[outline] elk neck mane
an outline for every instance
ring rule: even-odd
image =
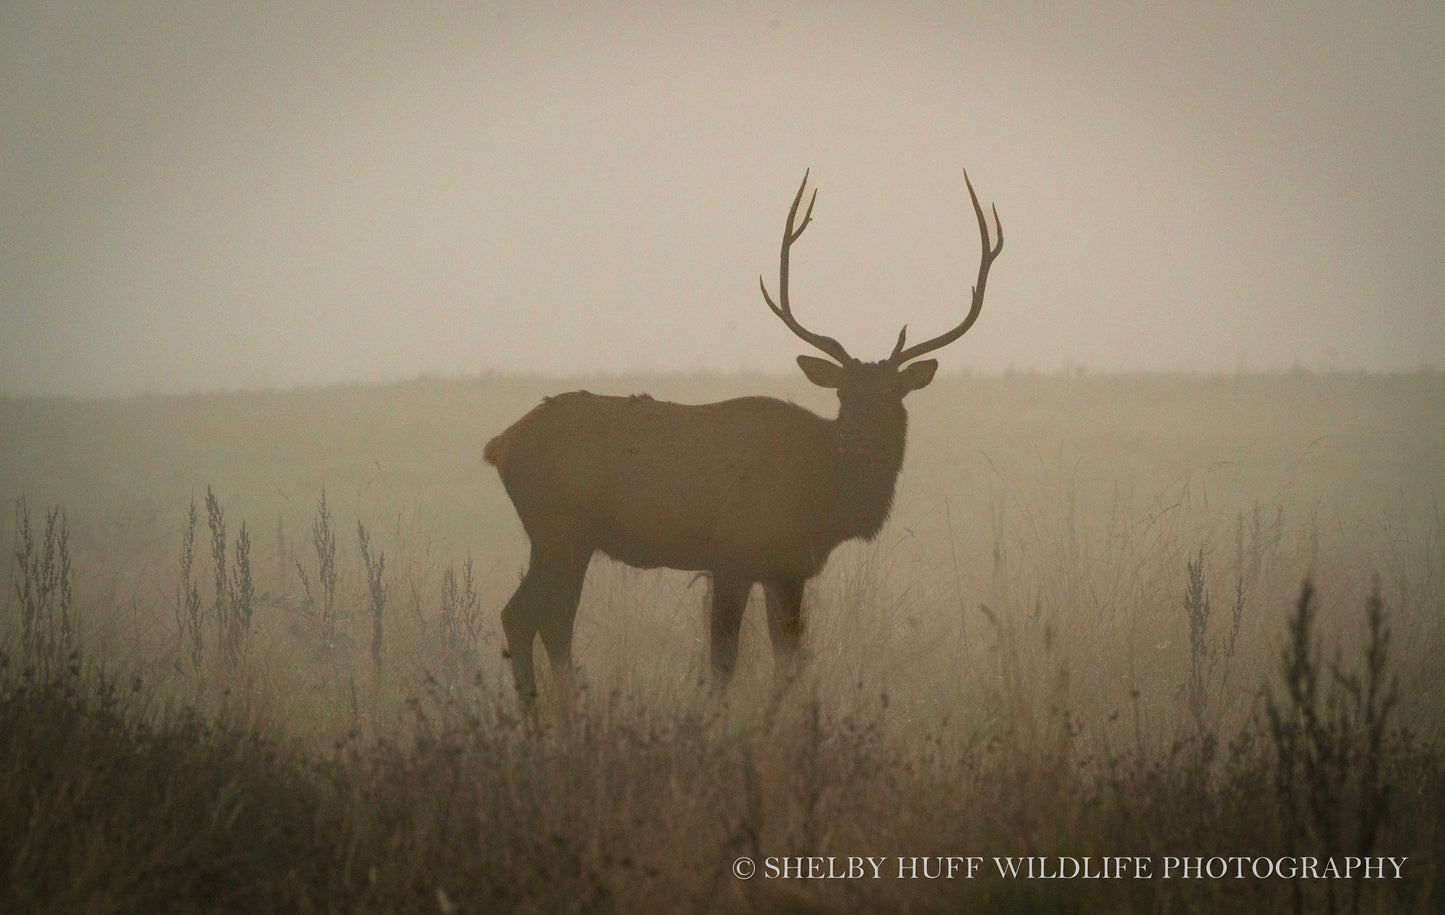
[[[856,415],[845,407],[831,423],[837,437],[839,506],[844,538],[860,537],[871,541],[876,537],[890,513],[906,447],[907,413],[900,403],[885,410],[866,415]]]

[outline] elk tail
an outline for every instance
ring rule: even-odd
[[[511,428],[491,439],[484,447],[483,456],[485,461],[495,467],[500,467],[509,449]]]

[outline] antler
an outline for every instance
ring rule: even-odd
[[[974,208],[982,238],[982,255],[976,284],[973,288],[971,308],[962,323],[942,335],[904,349],[904,345],[907,328],[905,324],[888,362],[899,365],[947,345],[962,336],[973,324],[981,312],[988,272],[993,261],[1001,251],[1003,244],[1003,234],[996,207],[992,207],[993,217],[998,230],[997,244],[992,246],[986,219],[978,199],[965,170],[965,180]]]
[[[816,198],[815,190],[800,225],[794,230],[795,217],[808,181],[809,171],[805,175],[792,204],[788,215],[780,253],[779,306],[771,298],[760,274],[760,286],[767,305],[785,324],[794,334],[831,357],[841,365],[855,361],[841,344],[833,338],[814,333],[803,327],[794,317],[790,308],[788,289],[790,247],[801,235],[809,223]]]

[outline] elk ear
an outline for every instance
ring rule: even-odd
[[[900,370],[898,374],[901,389],[905,393],[920,389],[928,385],[933,379],[938,366],[937,360],[929,359],[913,363]]]
[[[801,354],[797,359],[798,364],[809,380],[818,386],[835,389],[839,387],[842,371],[841,367],[831,361]]]

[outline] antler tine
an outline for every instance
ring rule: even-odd
[[[971,307],[963,322],[947,333],[902,350],[903,335],[900,334],[899,344],[888,360],[894,364],[898,365],[945,346],[962,336],[976,321],[981,311],[988,274],[991,264],[1003,248],[1003,230],[995,206],[991,207],[997,231],[997,243],[992,245],[986,218],[970,180],[965,169],[964,175],[981,234],[982,254],[976,284],[973,288]]]
[[[803,217],[801,224],[794,228],[798,209],[807,185],[810,169],[805,175],[792,203],[787,219],[780,253],[779,288],[778,304],[774,302],[767,290],[764,279],[760,274],[760,288],[766,303],[772,312],[779,317],[794,334],[842,364],[855,360],[836,339],[811,332],[801,325],[793,316],[789,300],[789,270],[791,246],[802,234],[810,222],[817,193],[815,189]]]
[[[903,325],[895,345],[889,357],[890,361],[896,360],[897,356],[902,352],[905,344],[907,329],[907,325]]]

